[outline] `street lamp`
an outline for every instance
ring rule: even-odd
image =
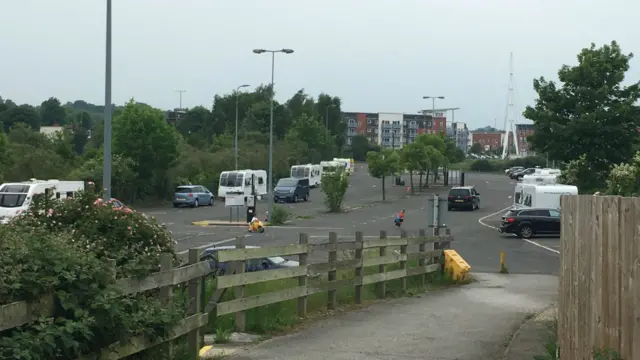
[[[112,115],[112,111],[111,107],[112,103],[111,98],[111,64],[112,26],[112,20],[111,16],[112,12],[112,0],[106,0],[106,51],[105,74],[105,96],[104,119],[104,137],[103,160],[103,183],[104,197],[105,201],[111,199],[111,145]]]
[[[330,108],[334,108],[336,107],[335,104],[330,104],[332,105],[328,105],[325,110],[325,117],[326,127],[327,139],[329,135],[329,110]]]
[[[239,114],[238,116],[239,110],[239,89],[244,88],[250,86],[248,84],[244,84],[237,87],[235,93],[236,100],[235,117],[235,143],[234,141],[235,147],[234,151],[235,163],[235,170],[238,170],[238,120]]]
[[[294,51],[290,49],[270,50],[262,49],[254,49],[252,53],[258,54],[271,53],[272,57],[271,78],[271,88],[270,111],[270,119],[269,142],[268,178],[267,186],[268,198],[268,213],[270,217],[273,213],[273,196],[272,192],[273,180],[273,131],[274,109],[274,80],[275,58],[276,53],[292,54]]]
[[[443,96],[423,96],[423,99],[432,99],[432,120],[434,119],[435,115],[435,100],[438,99],[445,99],[445,97]],[[432,125],[433,127],[433,124]]]

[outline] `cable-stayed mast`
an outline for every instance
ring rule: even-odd
[[[510,53],[510,67],[509,82],[507,98],[507,106],[506,110],[503,129],[504,133],[502,159],[509,157],[509,136],[512,136],[515,149],[515,155],[519,156],[519,151],[517,135],[515,129],[515,122],[517,115],[515,109],[515,94],[514,71],[513,53]]]

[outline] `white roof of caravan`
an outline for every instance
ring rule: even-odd
[[[536,191],[536,192],[543,193],[557,192],[560,193],[573,193],[578,194],[578,188],[572,185],[556,184],[549,184],[547,185],[533,185]]]
[[[556,183],[557,175],[547,174],[531,174],[529,175],[525,175],[522,179],[522,183],[527,184],[554,184]]]

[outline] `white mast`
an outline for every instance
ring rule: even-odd
[[[509,82],[507,98],[507,105],[503,129],[504,131],[502,159],[509,157],[509,135],[512,134],[512,136],[515,148],[515,154],[519,156],[519,151],[517,135],[515,129],[515,120],[517,116],[514,103],[515,99],[514,69],[513,53],[510,53],[510,67]]]

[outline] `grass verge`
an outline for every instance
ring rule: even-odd
[[[285,332],[327,313],[327,293],[319,293],[308,296],[308,315],[305,319],[297,316],[297,299],[287,301],[247,310],[246,315],[246,332],[265,335],[271,335]],[[471,283],[471,279],[464,281],[456,281],[449,276],[440,272],[427,274],[426,286],[422,286],[421,275],[407,277],[407,290],[403,292],[401,279],[387,281],[385,298],[393,298],[412,295],[449,286]],[[247,285],[245,289],[245,297],[281,290],[298,286],[298,279],[286,279]],[[235,315],[231,314],[218,317],[211,313],[208,326],[203,329],[205,333],[221,334],[230,333],[234,326]],[[356,307],[355,300],[355,287],[345,287],[337,290],[337,310],[346,310]],[[362,285],[362,296],[363,304],[377,299],[377,284]],[[215,290],[215,280],[206,281],[205,299],[209,299]],[[353,278],[355,274],[355,270],[344,270],[337,273],[337,280]],[[310,286],[315,282],[327,282],[327,274],[308,279]],[[363,267],[363,275],[378,273],[378,266]],[[227,289],[220,302],[234,299],[232,289]],[[386,271],[391,271],[399,269],[399,263],[386,266]],[[417,266],[417,262],[408,262],[406,266],[411,267]],[[365,252],[364,256],[368,257]]]

